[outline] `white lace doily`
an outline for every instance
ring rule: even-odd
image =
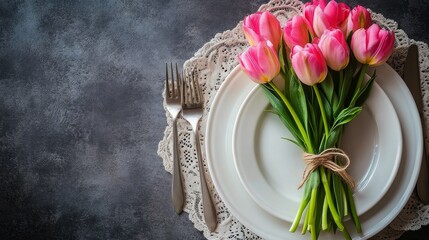
[[[178,121],[178,129],[180,150],[181,168],[186,196],[185,211],[189,213],[189,217],[197,229],[204,232],[204,236],[209,239],[261,239],[240,223],[228,210],[217,193],[212,183],[205,163],[205,172],[209,188],[211,192],[216,206],[219,222],[215,233],[210,233],[207,228],[203,219],[200,190],[198,164],[195,149],[190,141],[191,128],[181,117]],[[205,101],[204,112],[200,126],[201,149],[204,157],[204,136],[208,114],[212,101],[222,83],[234,67],[238,65],[237,55],[249,47],[241,29],[241,21],[235,28],[218,34],[209,42],[204,45],[192,58],[185,62],[184,67],[198,71],[199,81],[202,86]],[[421,86],[425,108],[424,111],[426,122],[424,130],[429,137],[429,92],[425,90],[429,88],[429,49],[427,44],[409,39],[405,32],[399,28],[395,21],[384,18],[381,14],[372,13],[374,21],[384,27],[394,31],[396,39],[395,50],[388,62],[401,76],[408,47],[412,44],[417,44],[419,48],[421,73]],[[393,222],[386,228],[373,238],[378,239],[396,239],[405,231],[418,229],[422,226],[429,224],[429,206],[424,206],[413,194],[405,207]],[[273,0],[261,6],[259,11],[269,11],[276,15],[283,24],[292,16],[301,12],[302,2],[295,0]],[[162,158],[166,171],[172,173],[172,123],[171,116],[166,112],[168,124],[164,133],[164,137],[160,142],[158,148],[158,155]],[[425,150],[429,148],[429,139],[425,139]]]

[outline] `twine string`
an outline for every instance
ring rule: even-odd
[[[354,190],[355,183],[351,175],[348,174],[346,170],[350,164],[350,159],[347,155],[342,149],[336,148],[330,148],[323,151],[319,154],[314,154],[304,153],[303,158],[306,164],[305,171],[304,169],[302,181],[298,187],[299,190],[302,187],[313,171],[315,171],[320,165],[336,173]],[[338,165],[334,160],[334,159],[338,160]]]

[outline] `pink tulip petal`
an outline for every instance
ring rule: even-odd
[[[329,26],[337,26],[338,7],[338,3],[335,1],[330,1],[326,6],[323,11],[324,15],[325,15],[328,22],[329,22]]]
[[[260,28],[261,32],[260,33],[263,39],[271,41],[275,48],[276,49],[278,49],[281,37],[282,30],[281,32],[281,30],[280,23],[276,17],[272,14],[268,12],[264,12],[261,16],[260,21]]]
[[[303,48],[297,45],[293,49],[291,54],[291,58],[292,66],[298,78],[305,84],[310,86],[315,84],[324,80],[327,74],[327,67],[322,53],[317,45],[308,43]]]
[[[304,46],[305,44],[310,42],[310,39],[312,35],[313,35],[312,30],[308,22],[304,17],[300,15],[297,15],[287,22],[285,27],[284,28],[284,41],[289,48],[290,49],[291,49],[296,45]]]
[[[277,76],[280,70],[280,64],[277,56],[273,49],[265,42],[261,42],[256,46],[252,46],[247,49],[243,54],[239,55],[239,62],[242,69],[251,79],[257,83],[266,83],[272,80],[276,76]]]
[[[320,41],[318,45],[322,52],[329,67],[334,70],[338,71],[346,67],[349,61],[349,52],[347,43],[346,43],[344,35],[342,31],[338,29],[331,31],[326,31],[322,36]]]
[[[305,4],[303,8],[303,16],[306,18],[310,25],[311,27],[313,24],[314,14],[316,6],[311,4],[309,2]]]
[[[374,24],[368,28],[366,32],[367,33],[366,40],[366,47],[368,52],[372,53],[376,51],[378,47],[379,43],[379,35],[380,27],[376,24]]]
[[[394,37],[393,33],[386,30],[382,29],[376,24],[372,24],[369,28],[365,30],[363,28],[356,30],[352,37],[352,50],[355,56],[358,61],[364,64],[368,64],[374,66],[380,65],[386,61],[392,53],[394,44]],[[365,48],[364,48],[360,45],[365,45]]]

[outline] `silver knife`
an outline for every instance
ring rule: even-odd
[[[407,56],[404,67],[404,80],[407,86],[412,94],[421,118],[421,123],[424,129],[423,103],[422,101],[420,81],[419,56],[418,49],[417,45],[414,44],[409,47]],[[419,198],[423,204],[428,205],[429,203],[429,180],[428,165],[427,161],[425,148],[423,148],[423,157],[420,171],[416,186],[417,194]],[[423,136],[425,135],[423,129]]]

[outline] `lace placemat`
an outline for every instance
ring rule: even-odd
[[[186,199],[184,211],[189,212],[189,219],[193,222],[196,229],[204,232],[204,236],[209,239],[261,239],[244,226],[231,214],[214,188],[210,178],[206,164],[204,164],[208,185],[217,209],[219,223],[215,233],[209,233],[203,218],[198,166],[195,149],[189,139],[192,131],[190,125],[181,118],[178,119],[179,148]],[[201,149],[204,157],[204,138],[208,114],[212,102],[223,81],[238,63],[237,55],[247,49],[248,45],[241,28],[241,21],[234,29],[216,34],[214,38],[195,53],[194,57],[185,62],[184,67],[188,69],[197,70],[205,101],[204,106],[204,112],[200,126]],[[395,50],[388,62],[401,76],[408,47],[412,44],[417,44],[419,48],[421,73],[421,84],[424,103],[425,124],[424,130],[429,137],[429,91],[424,91],[429,88],[429,49],[427,44],[409,39],[406,33],[400,29],[395,21],[387,19],[380,14],[372,12],[373,21],[384,27],[394,31],[396,39]],[[429,224],[429,207],[419,202],[416,196],[412,195],[403,210],[389,226],[372,238],[375,239],[396,239],[405,231],[418,229],[422,226]],[[259,11],[269,11],[276,15],[283,24],[292,16],[301,12],[302,2],[295,0],[273,0],[261,6]],[[160,142],[158,148],[158,154],[162,159],[166,171],[172,173],[172,123],[171,116],[166,112],[168,124],[164,133],[164,137]],[[425,150],[429,149],[429,139],[425,139]]]

